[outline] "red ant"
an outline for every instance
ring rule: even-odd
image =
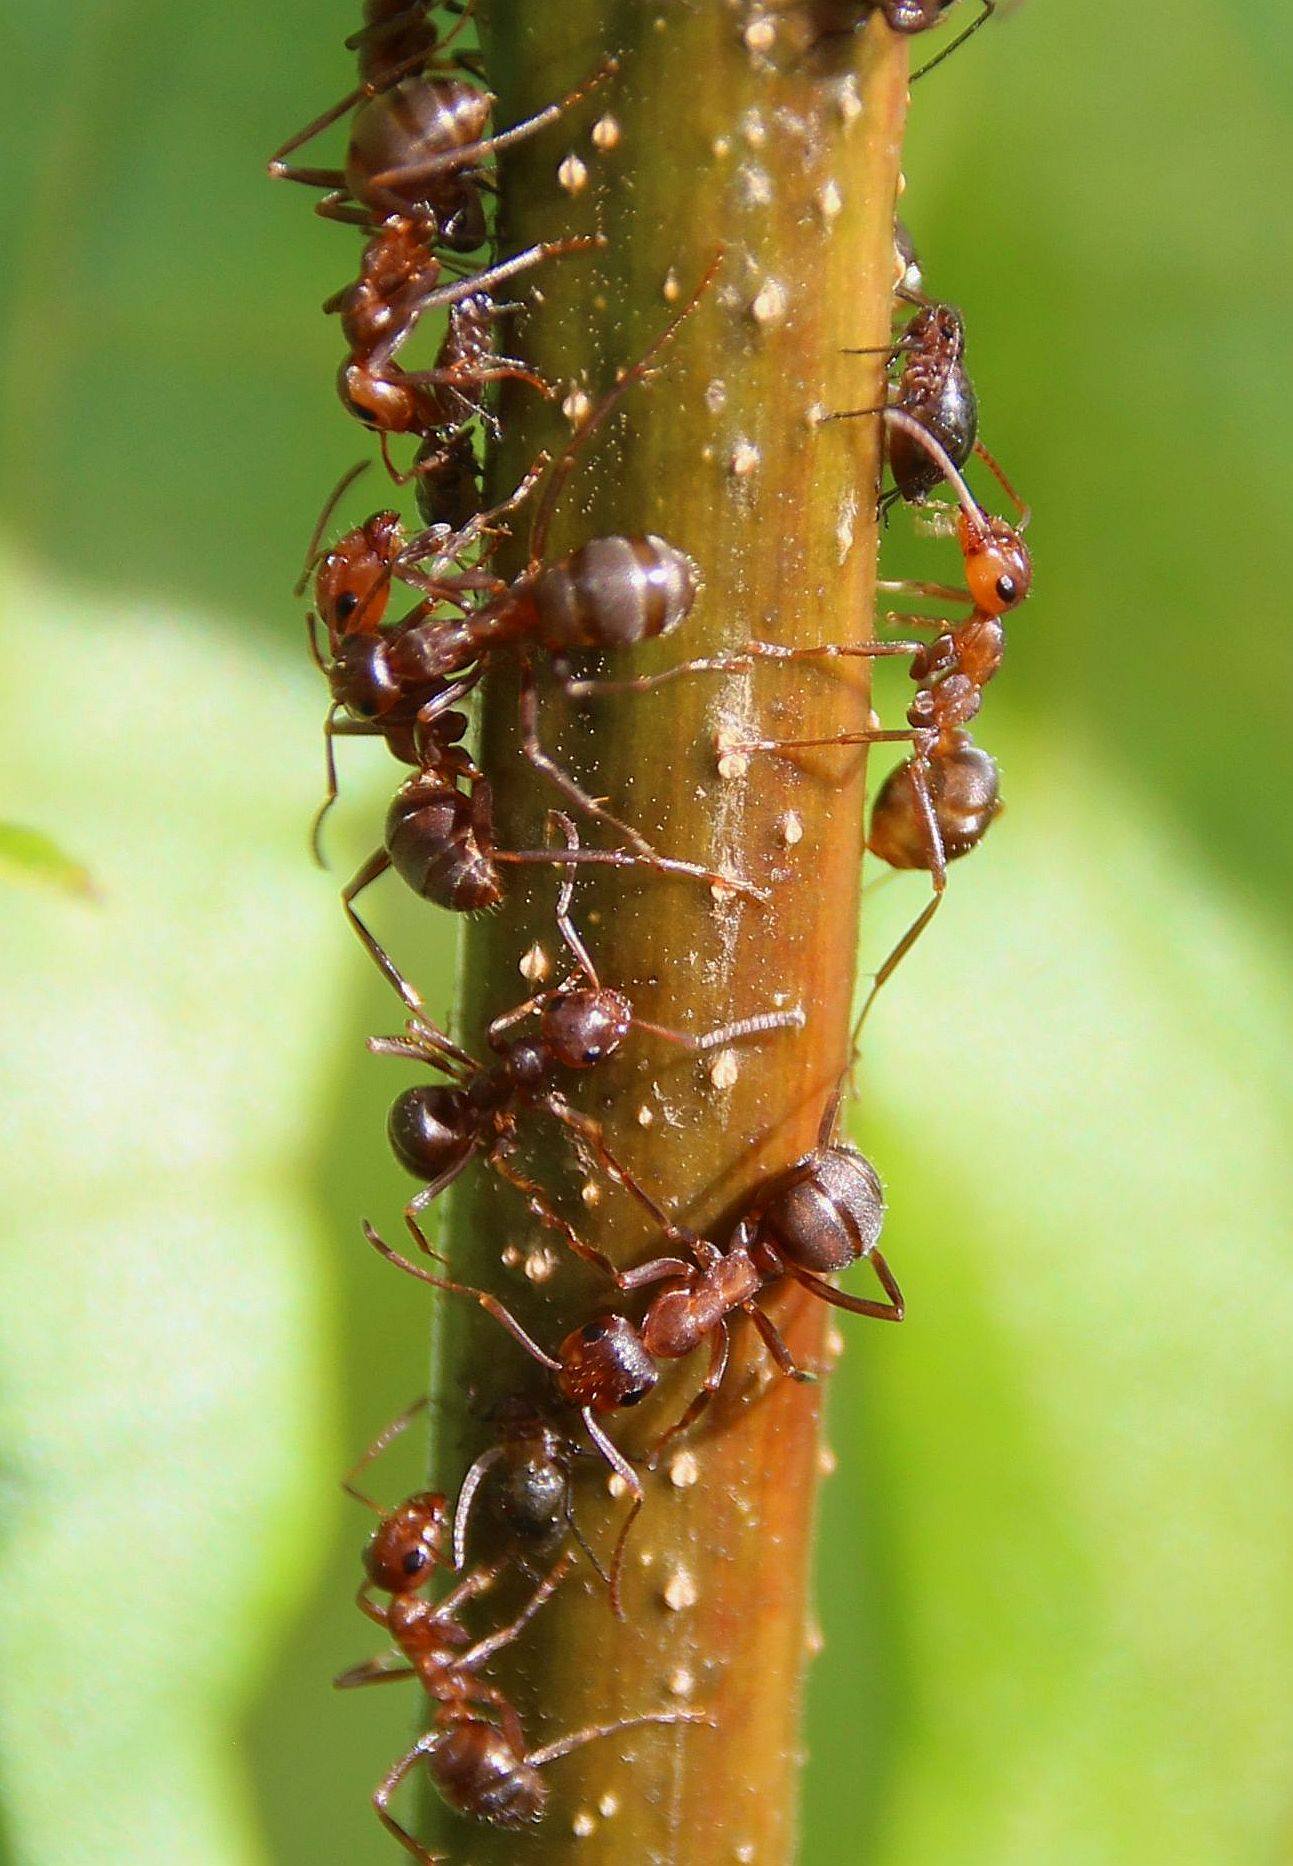
[[[917,310],[898,339],[889,346],[845,350],[848,355],[883,354],[889,363],[904,359],[890,404],[840,412],[826,417],[828,421],[853,419],[885,413],[888,407],[899,408],[918,421],[937,439],[958,468],[963,466],[977,446],[978,409],[974,390],[964,363],[965,333],[962,315],[949,304],[927,302]],[[899,427],[888,434],[887,456],[896,487],[879,502],[882,513],[895,498],[921,503],[944,479],[939,462]]]
[[[565,1579],[574,1558],[561,1558],[510,1623],[476,1641],[459,1620],[460,1610],[499,1579],[502,1563],[472,1571],[436,1603],[419,1592],[442,1559],[448,1516],[446,1500],[437,1493],[419,1493],[392,1511],[384,1512],[364,1554],[366,1578],[357,1598],[362,1611],[392,1637],[394,1651],[342,1673],[334,1683],[345,1689],[403,1676],[416,1676],[436,1708],[433,1725],[383,1778],[372,1798],[381,1823],[422,1866],[442,1866],[443,1858],[426,1851],[390,1812],[389,1801],[405,1777],[423,1759],[436,1789],[455,1811],[511,1829],[541,1820],[549,1793],[539,1771],[589,1742],[643,1726],[710,1722],[702,1712],[653,1711],[605,1725],[591,1726],[536,1749],[529,1749],[519,1716],[504,1694],[477,1675],[487,1662],[516,1639]],[[384,1605],[371,1598],[374,1589],[391,1596]]]
[[[518,360],[493,356],[487,330],[482,342],[479,327],[494,311],[489,295],[495,287],[547,258],[603,247],[603,235],[579,236],[541,243],[477,273],[442,284],[443,263],[435,251],[436,223],[417,217],[391,216],[365,245],[358,279],[324,303],[325,313],[339,315],[350,352],[338,374],[338,392],[347,411],[380,435],[387,467],[398,484],[417,475],[396,472],[385,449],[391,434],[424,434],[447,423],[450,394],[503,379],[521,380],[549,395],[550,387]],[[439,306],[450,308],[451,323],[433,368],[406,372],[393,360],[424,313]]]
[[[644,1197],[628,1172],[606,1149],[596,1125],[573,1108],[553,1080],[561,1071],[587,1072],[614,1056],[634,1029],[696,1055],[775,1030],[804,1026],[802,1010],[763,1012],[700,1034],[678,1032],[640,1017],[626,993],[604,986],[570,914],[575,872],[568,868],[559,892],[555,923],[577,969],[558,986],[535,995],[490,1023],[486,1041],[498,1060],[482,1065],[424,1017],[411,1018],[404,1036],[369,1039],[373,1052],[423,1062],[447,1075],[449,1082],[420,1083],[400,1093],[391,1109],[387,1132],[398,1162],[425,1185],[410,1200],[406,1215],[416,1218],[478,1155],[521,1191],[543,1221],[562,1232],[578,1255],[615,1277],[615,1267],[557,1217],[537,1187],[510,1167],[521,1110],[540,1109],[593,1149],[617,1178]],[[539,1019],[538,1036],[509,1037],[516,1024],[535,1013]],[[579,850],[572,822],[555,812],[571,852]],[[413,989],[399,978],[401,995],[411,1002]],[[398,977],[384,953],[385,968]]]
[[[629,1292],[666,1280],[670,1286],[652,1297],[640,1324],[612,1310],[568,1333],[553,1356],[541,1347],[492,1293],[439,1276],[396,1253],[367,1222],[363,1229],[370,1245],[397,1267],[434,1287],[473,1300],[499,1323],[536,1362],[552,1374],[559,1398],[579,1410],[588,1436],[634,1497],[633,1509],[621,1534],[612,1573],[617,1581],[625,1540],[645,1494],[637,1473],[599,1421],[604,1416],[641,1403],[659,1383],[662,1363],[685,1358],[708,1340],[711,1360],[705,1379],[679,1420],[658,1440],[649,1462],[655,1464],[665,1444],[695,1424],[724,1380],[730,1355],[729,1318],[739,1309],[751,1319],[780,1372],[801,1380],[813,1377],[797,1365],[770,1315],[755,1300],[762,1292],[788,1277],[831,1305],[882,1320],[902,1321],[905,1311],[901,1291],[877,1245],[885,1208],[878,1176],[857,1149],[832,1141],[839,1101],[837,1092],[824,1112],[816,1147],[770,1180],[746,1207],[725,1250],[672,1221],[641,1187],[630,1186],[669,1241],[688,1251],[688,1256],[655,1259],[627,1271],[609,1270],[620,1289]],[[874,1264],[886,1301],[859,1298],[835,1288],[824,1278],[863,1258]],[[428,1248],[414,1217],[405,1217],[419,1247]]]

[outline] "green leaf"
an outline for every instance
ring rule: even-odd
[[[16,824],[0,822],[0,875],[11,882],[44,888],[84,898],[94,898],[96,890],[88,869],[64,852],[53,839],[36,830]]]

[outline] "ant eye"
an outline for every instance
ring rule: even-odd
[[[622,1392],[620,1403],[625,1407],[635,1405],[645,1398],[651,1390],[651,1383],[643,1382]]]
[[[421,1548],[408,1551],[403,1559],[402,1566],[404,1573],[411,1576],[420,1572],[427,1567],[429,1558],[427,1552]]]
[[[581,1331],[581,1339],[586,1343],[591,1344],[599,1342],[605,1339],[608,1331],[604,1323],[594,1322],[585,1325]]]
[[[344,622],[350,618],[358,607],[359,599],[353,592],[345,592],[337,599],[336,612],[338,620]]]
[[[1004,575],[997,580],[996,591],[999,598],[1006,603],[1011,603],[1016,599],[1017,587],[1014,579],[1008,575]]]

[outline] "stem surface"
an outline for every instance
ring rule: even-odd
[[[570,233],[604,232],[606,250],[549,261],[502,344],[560,387],[553,402],[509,384],[490,468],[490,497],[505,496],[542,446],[559,453],[572,431],[560,401],[577,384],[593,399],[641,354],[724,248],[716,282],[658,362],[586,448],[555,516],[548,560],[599,534],[655,532],[693,555],[705,585],[678,635],[603,661],[606,676],[655,670],[759,638],[797,645],[868,638],[874,597],[879,422],[817,424],[816,415],[883,399],[883,362],[840,351],[888,341],[894,269],[892,227],[907,84],[907,48],[874,16],[825,73],[804,52],[797,14],[756,15],[717,1],[481,0],[489,76],[504,126],[544,106],[616,54],[621,68],[598,92],[501,162],[500,252]],[[721,1241],[763,1177],[809,1149],[845,1061],[855,964],[866,761],[858,749],[718,760],[715,737],[810,736],[867,725],[867,662],[708,674],[573,705],[546,686],[546,744],[662,852],[747,876],[773,891],[769,906],[640,869],[583,869],[573,912],[602,976],[653,1022],[696,1032],[765,1010],[802,1005],[808,1023],[701,1059],[634,1032],[615,1061],[570,1084],[572,1100],[602,1123],[611,1147],[678,1218]],[[577,1728],[663,1707],[704,1709],[718,1726],[646,1729],[585,1747],[545,1772],[552,1800],[544,1823],[516,1836],[429,1813],[430,1842],[455,1862],[784,1863],[792,1858],[821,1389],[776,1377],[748,1322],[736,1321],[732,1370],[704,1423],[665,1454],[628,1548],[623,1624],[585,1562],[491,1674],[516,1700],[533,1747]],[[498,1293],[547,1349],[604,1307],[642,1313],[531,1219],[518,1195],[478,1164],[458,1183],[443,1244],[456,1276]],[[489,1411],[511,1393],[549,1394],[548,1378],[475,1308],[439,1300],[435,1480],[450,1493],[491,1434]],[[465,929],[459,1039],[479,1055],[488,1021],[567,969],[553,919],[557,873],[514,869],[505,907]],[[623,1265],[661,1253],[661,1238],[625,1191],[576,1163],[567,1137],[539,1116],[527,1126],[527,1162],[583,1234]],[[502,667],[485,682],[480,759],[495,788],[501,847],[535,847],[557,796],[519,754],[515,679]],[[649,1405],[606,1422],[615,1440],[638,1456],[684,1408],[705,1369],[704,1352],[672,1368]],[[627,1504],[610,1494],[605,1465],[583,1459],[576,1490],[579,1525],[607,1562]],[[795,1291],[765,1300],[801,1364],[822,1361],[826,1307]],[[497,561],[511,574],[524,563],[524,525]],[[494,1553],[484,1518],[471,1537],[473,1563]],[[581,820],[584,845],[614,846],[609,831]]]

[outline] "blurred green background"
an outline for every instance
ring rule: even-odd
[[[1010,809],[874,1017],[858,1129],[890,1185],[889,1247],[912,1304],[902,1332],[856,1330],[831,1400],[839,1473],[827,1487],[807,1785],[805,1866],[1269,1866],[1293,1857],[1290,930],[1293,835],[1287,423],[1293,415],[1293,17],[1279,0],[1034,0],[990,27],[916,96],[905,202],[933,287],[965,308],[987,436],[1034,501],[1037,580],[982,726],[1003,764]],[[342,279],[345,241],[262,175],[267,150],[338,88],[350,9],[311,1],[21,1],[7,9],[0,535],[5,562],[0,819],[42,830],[91,871],[95,901],[4,882],[4,1243],[0,1267],[0,1852],[26,1866],[232,1866],[391,1859],[365,1798],[408,1727],[401,1693],[334,1698],[328,1676],[373,1647],[349,1601],[364,1524],[335,1491],[341,1465],[417,1387],[426,1309],[358,1247],[358,1215],[397,1206],[381,1133],[387,1081],[360,1044],[391,1012],[305,852],[322,704],[289,591],[320,496],[358,449],[330,388],[337,334],[313,309]],[[335,868],[364,852],[390,768],[353,746]],[[450,931],[391,892],[381,922],[447,991]],[[920,898],[915,881],[875,897],[872,952]]]

